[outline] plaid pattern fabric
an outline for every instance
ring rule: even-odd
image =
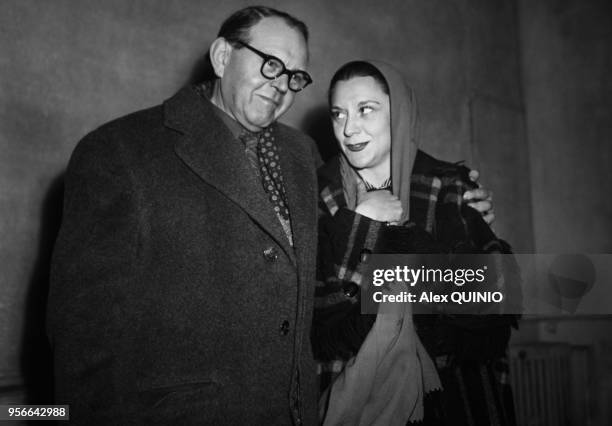
[[[364,253],[373,252],[380,238],[384,224],[360,215],[346,208],[346,202],[339,173],[339,162],[337,158],[328,164],[320,175],[319,187],[320,191],[319,212],[322,246],[329,245],[321,248],[325,257],[320,256],[320,279],[322,283],[317,293],[317,306],[325,306],[330,304],[328,298],[333,297],[326,282],[338,280],[362,284],[363,264],[360,259]],[[411,181],[410,219],[411,223],[420,227],[437,238],[437,212],[448,210],[454,212],[454,216],[461,220],[462,196],[466,190],[474,187],[467,176],[469,170],[464,167],[438,161],[419,151],[417,155]],[[484,249],[485,245],[490,252],[501,251],[501,244],[491,231],[479,240],[487,239],[486,244],[478,244]],[[462,221],[458,239],[468,238],[467,222]],[[432,174],[432,161],[436,163]],[[333,261],[333,271],[328,265]],[[463,179],[457,176],[464,173]]]
[[[385,235],[385,224],[368,218],[349,210],[344,196],[339,169],[340,161],[336,158],[319,171],[319,256],[318,281],[315,293],[315,315],[313,327],[313,344],[315,355],[320,360],[319,371],[323,390],[341,371],[345,364],[359,349],[360,344],[375,320],[375,315],[360,315],[359,286],[363,284],[364,256],[377,251]],[[463,166],[441,162],[419,151],[416,158],[411,178],[410,223],[407,228],[426,232],[449,251],[471,253],[475,248],[484,253],[499,253],[510,252],[507,244],[496,237],[477,212],[463,204],[463,192],[475,186],[469,179],[469,169]],[[469,326],[473,323],[484,321],[482,317],[447,317],[448,322]],[[501,315],[487,317],[486,321],[507,328],[516,319]],[[463,374],[462,367],[444,365],[446,371],[454,371],[453,377]],[[438,354],[425,344],[432,357],[438,361]],[[414,252],[429,253],[424,245],[423,251],[417,248]],[[333,323],[337,326],[325,327],[325,323]],[[341,317],[351,317],[351,321],[344,321]],[[479,400],[479,396],[475,395],[473,400]],[[499,390],[501,385],[492,387]],[[446,385],[455,386],[448,381]],[[505,407],[502,400],[501,409]],[[487,367],[486,372],[492,371]]]

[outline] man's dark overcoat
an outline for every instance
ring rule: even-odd
[[[316,374],[309,341],[315,272],[316,222],[316,187],[314,143],[307,136],[279,123],[276,134],[293,229],[294,249],[289,243],[256,174],[246,160],[243,148],[215,113],[212,105],[188,86],[160,106],[128,115],[105,125],[85,137],[76,147],[67,170],[63,223],[54,252],[47,328],[53,345],[56,376],[56,403],[70,403],[72,421],[85,424],[267,424],[316,423]]]

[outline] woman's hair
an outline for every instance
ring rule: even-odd
[[[368,62],[359,60],[360,61],[352,61],[347,63],[340,67],[332,77],[328,91],[328,104],[331,105],[331,101],[334,89],[338,82],[342,81],[346,81],[356,77],[373,77],[385,94],[389,95],[390,92],[388,84],[384,76],[375,66]]]
[[[235,45],[239,42],[249,43],[250,29],[266,17],[274,17],[282,19],[289,27],[295,29],[303,36],[307,43],[309,35],[307,27],[302,21],[287,13],[272,8],[261,6],[251,6],[239,10],[227,18],[223,23],[218,33],[218,37],[223,37],[229,42]]]

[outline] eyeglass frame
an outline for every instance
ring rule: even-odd
[[[274,80],[287,73],[288,79],[288,87],[291,91],[296,93],[301,91],[313,82],[312,78],[306,71],[300,70],[289,70],[283,61],[277,57],[272,55],[267,54],[242,41],[238,40],[237,43],[244,47],[245,47],[262,58],[263,59],[262,64],[260,70],[261,75],[265,78],[269,80]],[[282,71],[274,77],[269,77],[263,73],[264,68],[268,60],[274,60],[279,62],[282,66]],[[306,83],[302,88],[295,90],[290,85],[293,75],[300,73],[304,75]]]

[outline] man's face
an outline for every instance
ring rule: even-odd
[[[263,59],[255,53],[245,48],[233,48],[231,54],[220,81],[223,100],[225,110],[247,129],[253,131],[258,131],[275,121],[286,112],[293,102],[295,93],[288,89],[288,76],[284,75],[274,80],[266,79],[260,72]],[[305,70],[308,62],[307,45],[302,35],[296,30],[288,26],[282,19],[271,17],[264,18],[250,30],[250,45],[266,54],[275,56],[283,61],[288,70]]]

